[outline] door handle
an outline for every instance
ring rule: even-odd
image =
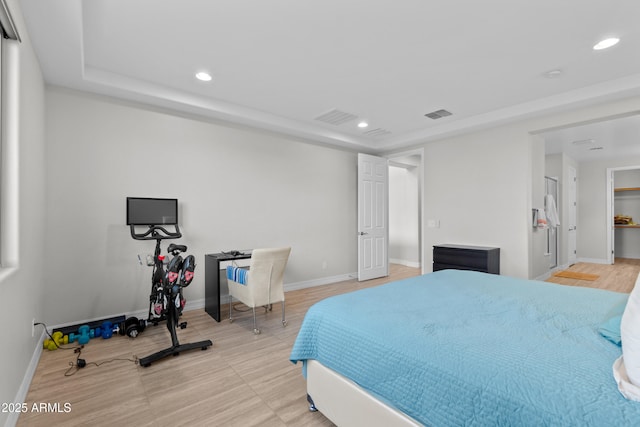
[[[365,232],[362,232],[362,231],[357,234],[361,236],[363,235],[367,235],[369,233]]]

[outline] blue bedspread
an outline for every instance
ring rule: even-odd
[[[600,290],[566,286],[466,271],[445,270],[329,298],[312,306],[307,313],[290,356],[293,362],[313,359],[351,379],[365,389],[423,424],[437,427],[467,425],[486,426],[640,426],[640,403],[625,400],[618,391],[612,375],[612,365],[622,350],[596,332],[612,307],[624,303],[629,295]]]

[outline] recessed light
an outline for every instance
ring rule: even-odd
[[[611,37],[613,38],[609,38],[602,40],[595,45],[593,47],[594,50],[601,50],[606,49],[615,45],[620,41],[619,38]]]
[[[368,127],[368,123],[363,121],[361,122],[359,122],[357,126],[360,128],[364,128]]]
[[[202,81],[210,81],[212,80],[212,76],[209,73],[205,72],[199,72],[195,74],[196,78]]]

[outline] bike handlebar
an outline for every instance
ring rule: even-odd
[[[153,240],[174,239],[183,237],[177,224],[175,226],[175,232],[171,232],[166,229],[162,226],[156,225],[150,225],[148,230],[143,233],[136,233],[135,229],[135,225],[131,224],[130,226],[130,230],[132,238],[138,240]]]

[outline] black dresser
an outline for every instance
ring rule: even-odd
[[[470,270],[495,274],[500,274],[500,248],[490,247],[473,246],[446,244],[433,246],[433,271],[447,269]]]

